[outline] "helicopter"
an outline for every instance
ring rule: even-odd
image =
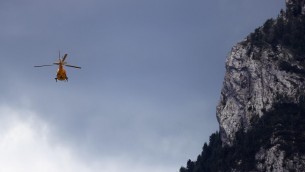
[[[35,67],[39,67],[52,66],[57,65],[59,66],[57,72],[56,78],[55,79],[57,83],[57,80],[62,81],[68,81],[68,76],[67,78],[66,69],[65,71],[64,66],[80,69],[81,69],[81,67],[67,64],[67,62],[65,61],[68,55],[69,54],[64,54],[64,55],[61,59],[60,55],[60,51],[59,54],[58,62],[52,63],[54,64],[47,65],[43,65],[33,66]]]

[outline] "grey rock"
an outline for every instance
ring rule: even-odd
[[[242,130],[246,132],[253,127],[254,121],[260,118],[274,107],[274,103],[283,103],[287,102],[294,103],[299,103],[301,95],[305,95],[305,66],[301,60],[296,60],[296,58],[290,49],[284,47],[279,44],[276,46],[268,44],[261,46],[252,43],[250,37],[248,37],[234,46],[228,55],[226,61],[226,70],[223,85],[221,92],[220,100],[216,108],[216,114],[220,127],[220,134],[223,146],[232,146],[234,142],[236,132]],[[271,147],[267,148],[261,146],[259,151],[255,153],[256,167],[256,171],[279,172],[294,171],[298,172],[305,171],[305,155],[300,155],[296,153],[291,156],[285,156],[286,152],[281,147],[281,142],[280,138],[270,138]],[[290,19],[288,16],[295,15],[294,18],[305,14],[305,0],[286,0],[286,12],[282,11],[279,17],[286,22]],[[262,33],[263,27],[256,30]],[[294,12],[300,9],[302,10],[295,13]],[[275,19],[273,25],[278,21]],[[235,168],[230,171],[237,171]],[[237,164],[242,162],[241,159]]]
[[[233,47],[227,58],[226,65],[226,71],[223,86],[221,93],[220,101],[217,107],[217,118],[219,122],[222,141],[227,145],[231,145],[238,130],[243,129],[246,131],[251,127],[251,120],[256,116],[261,117],[265,111],[268,111],[277,100],[279,95],[286,96],[293,102],[297,102],[299,93],[304,91],[304,89],[300,87],[303,85],[302,76],[282,70],[280,70],[280,63],[287,62],[301,69],[301,67],[297,63],[293,63],[292,56],[289,51],[281,47],[277,47],[276,51],[271,48],[267,48],[261,49],[253,46],[250,52],[250,45],[249,41],[245,40]]]

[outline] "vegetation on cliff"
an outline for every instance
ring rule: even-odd
[[[209,144],[205,143],[203,147],[202,153],[198,156],[196,161],[189,160],[186,167],[181,167],[179,172],[199,172],[230,171],[234,169],[238,171],[246,171],[257,170],[256,166],[259,161],[255,157],[261,148],[266,150],[278,144],[279,148],[285,152],[285,159],[290,159],[297,154],[305,154],[305,124],[305,97],[300,95],[300,103],[290,103],[285,101],[288,100],[283,97],[273,107],[271,111],[267,112],[260,118],[253,119],[253,128],[244,133],[243,129],[236,133],[236,139],[232,147],[223,146],[218,131],[210,136]]]

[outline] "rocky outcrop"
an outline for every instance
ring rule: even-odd
[[[225,75],[219,103],[216,110],[217,119],[220,126],[220,131],[211,135],[209,144],[204,144],[202,153],[197,157],[197,161],[188,160],[187,167],[181,167],[180,172],[197,172],[216,171],[225,172],[229,171],[234,172],[250,171],[269,172],[286,172],[290,171],[301,172],[305,171],[305,57],[305,0],[286,0],[286,11],[282,10],[277,19],[268,19],[263,26],[258,28],[245,39],[233,47],[226,60],[226,71]]]
[[[273,104],[279,100],[279,96],[287,98],[287,101],[296,102],[299,100],[299,95],[304,92],[304,79],[305,69],[303,64],[296,60],[293,53],[291,53],[290,49],[279,44],[275,46],[267,43],[262,46],[259,46],[253,43],[253,40],[249,37],[233,47],[226,60],[226,70],[223,87],[221,93],[220,101],[217,107],[217,118],[219,122],[221,137],[224,144],[231,145],[238,130],[242,129],[246,131],[251,127],[251,120],[256,116],[260,117],[271,108]],[[304,5],[304,0],[286,0],[288,9],[293,10],[298,4]],[[264,35],[264,26],[255,31]],[[276,24],[277,21],[273,21],[269,27]]]
[[[236,133],[241,130],[246,132],[253,127],[253,120],[261,117],[273,108],[275,103],[281,103],[286,102],[298,104],[304,95],[305,85],[305,57],[303,47],[305,44],[305,32],[303,31],[305,23],[305,0],[286,0],[287,9],[275,20],[268,20],[263,27],[259,28],[247,38],[233,47],[226,60],[226,70],[220,101],[217,107],[217,116],[220,126],[220,135],[223,146],[231,146],[234,142]],[[281,144],[272,140],[279,140],[280,138],[271,138],[271,145],[267,150],[262,146],[260,150],[255,154],[256,165],[257,171],[301,171],[305,169],[305,156],[297,153],[288,157],[286,152],[281,148]]]
[[[267,150],[263,149],[260,150],[256,155],[256,160],[258,160],[257,169],[258,171],[271,172],[279,172],[290,171],[303,172],[305,168],[305,163],[304,165],[305,157],[305,156],[301,156],[297,154],[292,158],[290,159],[285,159],[285,151],[284,151],[280,149],[280,145],[276,145],[271,148]]]
[[[237,131],[241,129],[248,130],[251,126],[251,119],[256,116],[260,117],[271,108],[274,102],[278,101],[280,95],[289,98],[289,101],[298,102],[300,93],[304,91],[304,80],[302,75],[286,71],[282,69],[284,64],[288,64],[294,67],[305,71],[305,69],[296,62],[294,64],[292,56],[287,49],[278,46],[276,51],[269,47],[260,48],[256,47],[251,47],[251,43],[246,40],[233,47],[227,59],[226,66],[226,71],[223,88],[222,88],[220,101],[217,107],[217,118],[219,122],[222,141],[227,144],[231,145]]]

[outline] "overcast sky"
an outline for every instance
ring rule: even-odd
[[[190,159],[195,160],[203,145],[218,128],[215,111],[220,95],[225,69],[225,59],[232,46],[244,38],[267,19],[276,17],[284,5],[284,0],[216,0],[210,1],[194,0],[41,0],[0,0],[0,80],[0,171],[11,172],[143,172],[175,172]],[[51,64],[57,60],[59,49],[61,54],[68,53],[67,63],[83,67],[81,69],[67,68],[69,82],[55,82],[56,66],[35,69],[33,65]]]

